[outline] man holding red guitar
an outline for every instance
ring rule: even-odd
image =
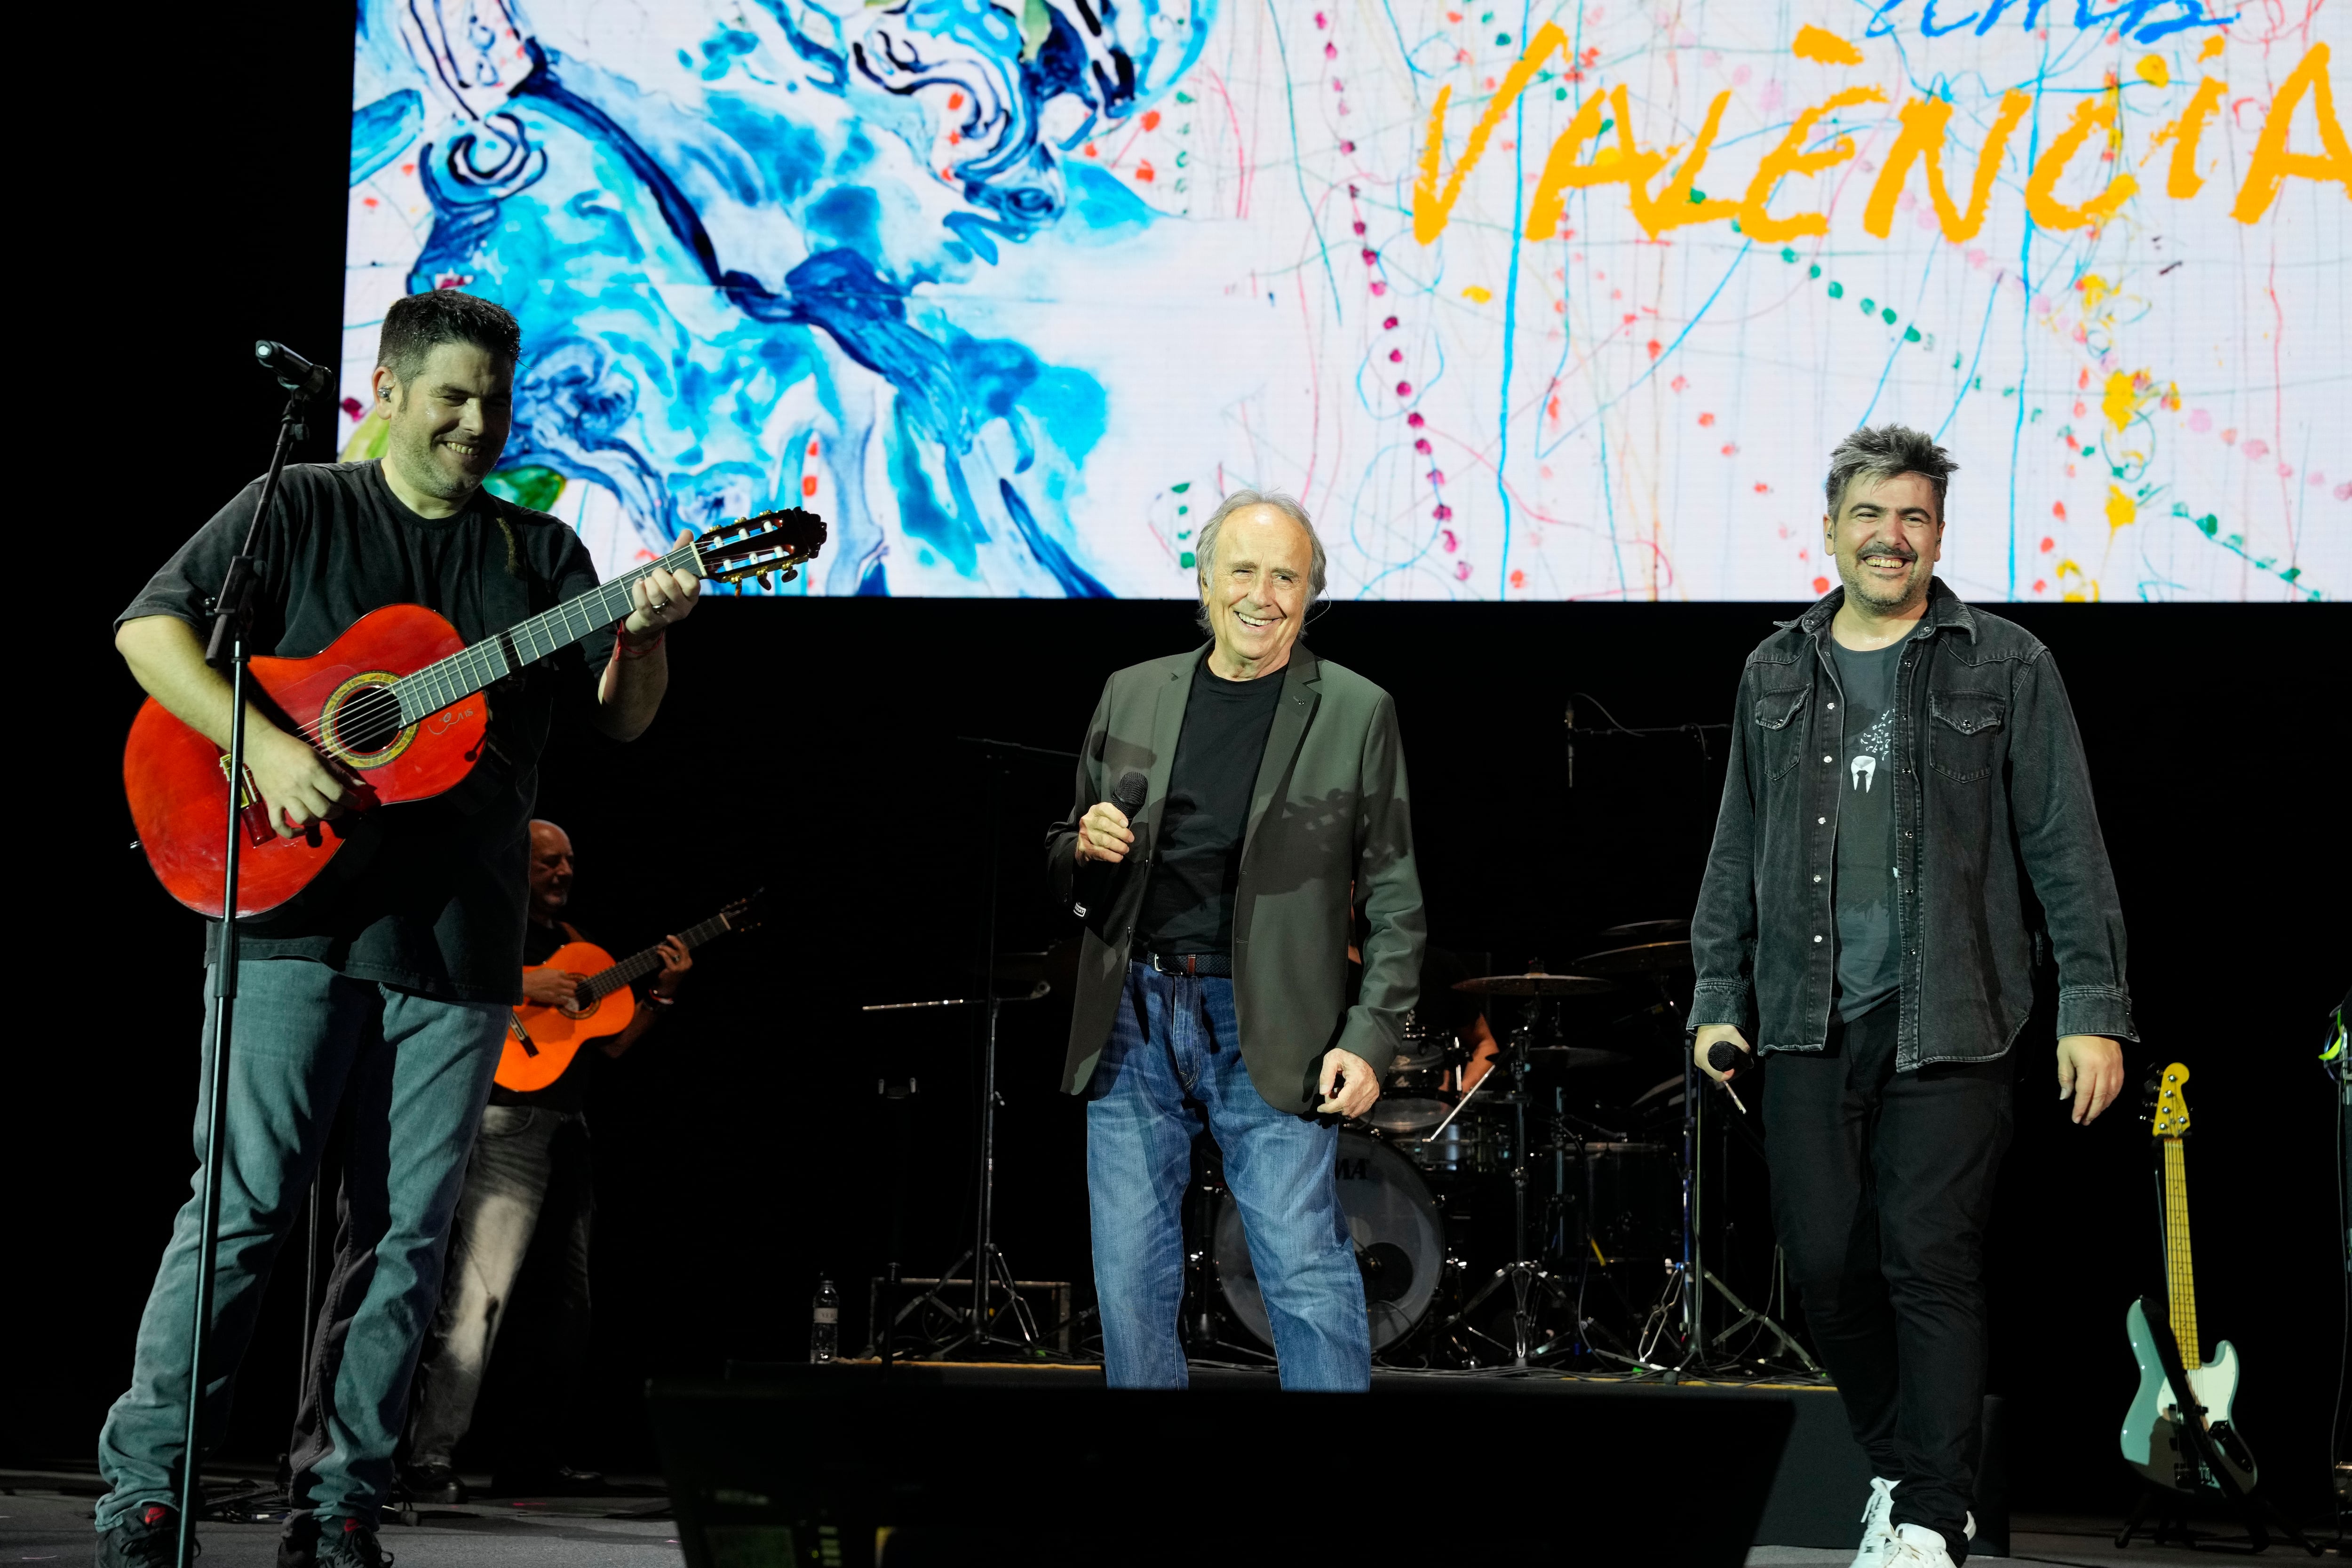
[[[660,964],[626,1026],[574,1056],[552,1083],[531,1091],[496,1086],[470,1160],[448,1247],[444,1297],[418,1369],[403,1486],[418,1501],[463,1502],[467,1495],[451,1465],[455,1450],[470,1427],[490,1354],[501,1341],[528,1363],[532,1407],[526,1427],[509,1438],[498,1469],[497,1492],[572,1493],[595,1490],[601,1478],[565,1468],[557,1447],[575,1426],[563,1418],[586,1352],[590,1325],[589,1258],[594,1209],[589,1131],[584,1112],[592,1055],[618,1058],[666,1019],[693,961],[685,940],[671,934],[659,944]],[[525,935],[523,992],[529,1004],[569,1010],[583,988],[558,957],[559,950],[585,939],[562,916],[570,900],[575,869],[570,837],[552,822],[534,820],[530,824],[530,923]]]
[[[631,576],[617,639],[602,634],[613,617],[581,626],[560,650],[516,658],[523,622],[597,589],[593,566],[568,525],[483,491],[507,444],[520,333],[504,309],[451,289],[397,300],[386,314],[373,384],[384,438],[382,460],[289,467],[258,538],[251,648],[291,660],[335,645],[362,616],[400,604],[437,611],[467,648],[506,647],[502,676],[400,717],[366,743],[346,742],[321,714],[315,736],[290,730],[274,700],[248,707],[247,777],[280,841],[333,842],[340,850],[299,895],[244,924],[213,1320],[205,1400],[215,1432],[274,1260],[340,1113],[352,1119],[337,1266],[328,1284],[311,1358],[320,1409],[317,1433],[292,1459],[297,1503],[279,1563],[376,1564],[377,1509],[388,1489],[419,1345],[439,1300],[444,1243],[521,979],[527,847],[538,760],[563,680],[593,681],[598,728],[620,741],[636,738],[653,721],[668,682],[663,637],[695,607],[699,579],[659,565]],[[96,1511],[101,1564],[169,1562],[186,1415],[187,1340],[204,1223],[199,1197],[179,1210],[138,1334],[133,1375],[100,1435],[100,1467],[113,1488]],[[117,644],[135,677],[167,714],[226,753],[232,687],[203,657],[207,599],[246,536],[259,483],[244,489],[166,563],[118,621]],[[376,812],[370,783],[427,728],[486,722],[444,794]]]

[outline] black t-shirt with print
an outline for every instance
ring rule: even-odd
[[[528,824],[537,792],[537,766],[562,685],[571,682],[584,699],[613,643],[601,632],[488,689],[489,744],[468,779],[439,798],[369,812],[325,873],[295,900],[239,925],[246,957],[299,956],[321,961],[344,974],[445,999],[518,1001],[527,892]],[[469,645],[595,587],[596,573],[575,532],[560,520],[481,492],[457,516],[426,520],[394,497],[376,461],[287,467],[278,500],[259,533],[251,648],[257,654],[303,658],[322,651],[364,614],[392,604],[420,604],[445,616]],[[261,487],[257,479],[228,503],[169,560],[116,622],[168,614],[206,631],[206,605],[245,538]]]
[[[1241,856],[1256,776],[1286,681],[1279,670],[1252,680],[1232,681],[1213,675],[1203,656],[1192,680],[1159,830],[1160,842],[1139,929],[1151,951],[1173,953],[1230,953]]]
[[[1894,783],[1894,693],[1902,642],[1879,650],[1851,650],[1831,639],[1830,644],[1844,710],[1844,750],[1839,772],[1842,795],[1835,846],[1836,1014],[1849,1024],[1899,992],[1900,983]]]

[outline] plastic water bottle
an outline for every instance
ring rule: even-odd
[[[809,1359],[812,1363],[830,1363],[835,1360],[837,1352],[840,1296],[829,1279],[821,1277],[813,1304],[813,1321]]]

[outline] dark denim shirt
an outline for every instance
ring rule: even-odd
[[[2126,988],[2125,930],[2071,706],[2047,648],[2016,625],[1969,607],[1936,578],[1926,616],[1904,644],[1894,691],[1897,903],[1902,979],[1896,1068],[1996,1058],[2010,1050],[2032,1009],[2041,961],[2054,957],[2058,984],[2057,1031],[2137,1040]],[[1825,1044],[1836,975],[1833,885],[1844,707],[1826,643],[1843,588],[1836,589],[1749,654],[1738,689],[1727,783],[1692,931],[1697,981],[1688,1026],[1736,1025],[1759,1051],[1818,1052]]]

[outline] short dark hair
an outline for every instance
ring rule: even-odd
[[[1914,472],[1929,480],[1936,494],[1937,521],[1943,519],[1948,478],[1958,466],[1927,434],[1909,427],[1891,424],[1875,427],[1862,427],[1843,439],[1834,450],[1825,485],[1828,514],[1836,518],[1846,489],[1857,477],[1883,480]]]
[[[386,311],[380,338],[377,364],[389,369],[404,387],[420,372],[432,349],[443,343],[467,343],[504,358],[511,366],[520,357],[520,330],[516,319],[500,305],[450,289],[438,289],[399,298]]]

